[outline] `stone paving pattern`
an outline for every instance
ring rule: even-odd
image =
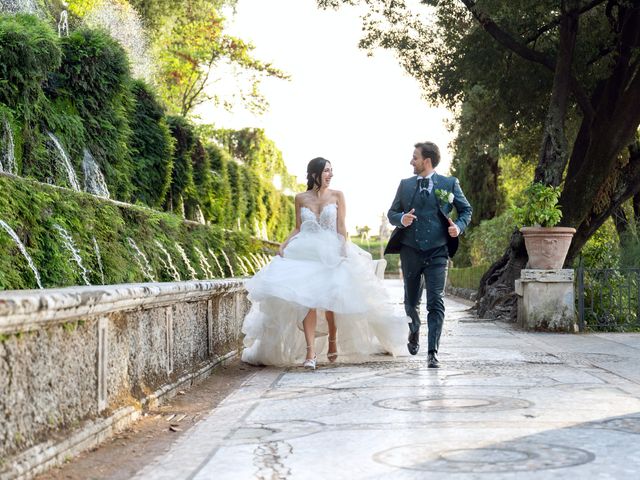
[[[172,447],[171,451],[140,470],[137,479],[426,479],[640,479],[640,334],[564,334],[524,333],[510,324],[478,320],[465,304],[446,298],[447,317],[439,356],[443,366],[439,369],[427,369],[424,347],[416,357],[375,356],[368,364],[321,364],[315,372],[300,368],[262,368]],[[402,284],[398,280],[387,280],[387,287],[401,312]]]

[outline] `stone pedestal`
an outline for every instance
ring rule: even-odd
[[[570,269],[547,270],[523,269],[521,273],[521,278],[515,281],[515,291],[518,297],[518,305],[517,320],[519,325],[526,330],[561,332],[578,332],[577,326],[574,297],[574,271]]]

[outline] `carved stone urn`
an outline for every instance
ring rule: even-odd
[[[562,269],[573,237],[576,231],[575,228],[567,227],[522,227],[520,230],[523,235],[529,259],[528,268],[533,269],[543,269],[547,270]]]

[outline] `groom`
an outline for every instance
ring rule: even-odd
[[[385,254],[399,253],[404,281],[404,299],[405,311],[411,320],[409,326],[408,349],[411,355],[417,355],[419,348],[419,331],[420,327],[419,306],[423,290],[427,288],[428,368],[439,368],[437,353],[445,314],[443,298],[448,258],[454,255],[458,246],[458,237],[471,221],[472,207],[466,199],[456,178],[439,175],[434,171],[440,160],[440,149],[432,142],[416,143],[411,162],[415,176],[402,180],[387,215],[391,223],[396,227],[391,236],[385,250]],[[458,217],[454,222],[449,216],[455,206]]]

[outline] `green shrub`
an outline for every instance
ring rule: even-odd
[[[213,201],[212,196],[213,184],[210,160],[206,150],[200,138],[196,138],[191,156],[193,174],[193,179],[197,195],[197,201],[200,208],[206,221],[211,221],[213,217]]]
[[[130,141],[131,133],[127,117],[134,104],[129,82],[131,81],[127,55],[119,43],[102,30],[83,28],[62,39],[63,59],[59,72],[51,79],[54,86],[51,96],[63,96],[73,105],[81,119],[86,132],[85,145],[93,155],[104,173],[107,184],[113,197],[127,202],[132,198],[133,190],[132,178],[134,170],[131,157]]]
[[[514,217],[517,227],[531,227],[535,226],[548,227],[553,227],[559,223],[562,217],[562,213],[558,204],[558,201],[561,194],[561,188],[543,184],[537,182],[529,186],[523,193],[523,201],[521,206],[516,206],[512,207]]]
[[[284,241],[292,230],[294,229],[296,223],[295,214],[295,200],[293,195],[278,195],[278,200],[277,221],[273,220],[268,223],[269,238],[278,241]]]
[[[243,228],[248,226],[246,219],[247,213],[247,206],[248,202],[247,197],[247,188],[244,175],[242,174],[243,166],[233,159],[228,164],[229,182],[231,189],[231,195],[233,199],[233,209],[231,221],[232,227],[236,227]]]
[[[489,264],[479,265],[470,267],[458,268],[449,268],[447,275],[447,280],[450,285],[457,288],[460,288],[476,290],[479,288],[481,279],[484,274],[489,268]]]
[[[0,102],[20,110],[27,120],[33,120],[33,116],[29,114],[41,100],[42,91],[40,87],[50,73],[59,67],[61,59],[61,52],[57,36],[53,29],[33,15],[17,14],[19,15],[0,16]]]
[[[245,217],[245,227],[255,235],[259,234],[262,224],[265,220],[266,214],[264,207],[261,202],[262,198],[263,188],[261,180],[257,173],[251,168],[243,164],[241,170],[243,177],[242,181],[245,191],[245,197],[247,201],[247,207]]]
[[[632,232],[628,232],[620,239],[620,266],[627,268],[640,268],[640,238]]]
[[[467,242],[469,246],[470,259],[472,265],[481,265],[490,264],[501,258],[509,245],[511,236],[515,228],[515,224],[512,212],[508,210],[493,219],[483,221],[468,234]],[[457,257],[453,261],[458,264]]]
[[[175,116],[171,116],[167,118],[171,134],[175,141],[175,145],[172,174],[168,197],[165,203],[167,210],[181,214],[190,219],[195,219],[195,209],[197,205],[196,192],[193,176],[192,154],[196,143],[196,138],[194,127],[183,117]]]
[[[36,17],[31,15],[17,14],[19,15],[0,16],[0,102],[5,118],[10,117],[16,150],[16,160],[18,167],[18,174],[32,176],[44,181],[53,178],[41,126],[43,118],[50,109],[42,87],[47,85],[49,76],[59,67],[61,60],[61,50],[58,37],[49,25]]]
[[[71,188],[66,170],[61,168],[59,162],[55,160],[57,154],[47,132],[51,132],[57,137],[67,154],[77,176],[81,187],[83,186],[82,162],[85,148],[89,142],[84,120],[71,100],[67,97],[55,97],[47,103],[42,113],[41,125],[45,128],[37,133],[41,138],[39,146],[44,153],[37,155],[32,155],[28,161],[29,170],[24,173],[40,181],[66,187]]]
[[[203,127],[207,134],[222,144],[232,158],[239,160],[262,178],[270,182],[278,175],[283,189],[299,190],[295,177],[288,173],[281,152],[272,140],[267,137],[263,129],[249,128],[238,130],[209,128]]]
[[[261,204],[264,206],[266,215],[266,227],[268,238],[279,241],[284,240],[295,226],[295,212],[294,197],[282,194],[275,189],[271,184],[264,182],[263,189],[263,196]]]
[[[154,91],[142,81],[134,81],[131,88],[134,99],[134,104],[130,122],[132,132],[131,141],[131,149],[134,162],[133,182],[135,190],[133,197],[133,202],[140,202],[153,207],[160,208],[165,203],[167,194],[169,190],[173,165],[172,160],[174,146],[172,137],[165,119],[164,111]]]
[[[582,248],[574,263],[575,268],[580,264],[586,268],[594,268],[598,269],[615,268],[619,266],[620,252],[619,238],[613,221],[609,219],[592,235]]]
[[[228,165],[230,161],[229,154],[223,149],[217,145],[213,144],[209,144],[205,147],[208,155],[211,169],[211,194],[212,198],[211,215],[211,222],[227,228],[233,227],[233,222],[234,208],[231,208],[232,202],[232,196]]]

